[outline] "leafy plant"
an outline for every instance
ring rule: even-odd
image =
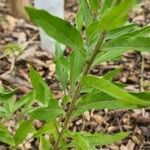
[[[11,135],[3,125],[0,126],[0,137],[0,141],[11,145],[11,147],[18,147],[19,144],[28,141],[30,138],[35,137],[39,140],[39,148],[42,150],[66,150],[69,148],[74,148],[79,150],[86,149],[90,150],[94,149],[98,146],[105,145],[120,141],[129,135],[129,132],[121,132],[116,134],[110,135],[104,133],[100,133],[74,132],[68,130],[68,125],[71,120],[87,111],[94,109],[125,109],[144,108],[150,106],[150,95],[148,92],[140,93],[130,93],[124,90],[124,86],[113,81],[113,77],[117,75],[121,70],[120,68],[109,72],[103,76],[99,77],[93,75],[89,75],[90,71],[95,65],[108,61],[112,61],[120,58],[122,54],[131,50],[144,51],[149,51],[150,47],[150,39],[147,34],[150,30],[150,26],[139,29],[133,24],[127,22],[128,13],[136,1],[134,0],[122,0],[118,1],[114,0],[105,0],[100,5],[99,0],[78,0],[79,4],[79,11],[76,17],[76,28],[66,21],[54,16],[43,10],[26,7],[26,10],[32,21],[42,28],[46,33],[57,41],[56,48],[56,54],[55,58],[57,79],[60,81],[62,91],[64,92],[64,97],[62,97],[62,104],[60,105],[53,95],[49,88],[37,71],[35,71],[32,67],[29,74],[33,88],[33,91],[24,96],[13,105],[13,113],[19,108],[21,121],[15,132],[15,135]],[[73,49],[69,56],[64,56],[59,42]],[[43,121],[43,126],[37,130],[33,125],[33,121],[36,119]],[[4,100],[5,95],[11,96],[11,93],[0,94],[0,101]],[[27,115],[28,114],[28,120],[24,120],[22,116]],[[27,138],[29,133],[32,135],[29,139]],[[81,37],[81,32],[85,36]],[[45,138],[46,134],[49,138]]]

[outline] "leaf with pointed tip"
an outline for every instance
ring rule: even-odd
[[[90,8],[88,3],[87,0],[82,0],[81,2],[82,16],[84,22],[86,27],[90,25],[91,24],[93,20],[93,16],[92,16]]]
[[[107,80],[112,81],[114,77],[122,71],[122,68],[117,68],[115,69],[111,71],[110,71],[104,75],[104,78]]]
[[[106,145],[114,143],[119,142],[125,138],[129,135],[129,132],[119,132],[121,133],[117,133],[113,135],[109,135],[105,134],[96,133],[92,135],[91,133],[91,135],[87,135],[87,136],[85,135],[87,139],[89,140],[90,144],[90,145],[94,145],[97,146],[95,145],[103,146],[101,145]]]
[[[81,143],[78,140],[79,138],[81,141],[81,142],[86,141],[86,144],[87,142],[89,146],[90,144],[90,148],[93,148],[93,146],[96,147],[94,146],[99,146],[111,144],[119,142],[125,138],[129,135],[129,132],[122,132],[111,135],[107,134],[99,133],[95,133],[93,134],[85,132],[69,132],[68,130],[67,135],[69,136],[76,140],[76,136],[77,138],[78,144],[79,143]]]
[[[80,99],[79,103],[77,104],[76,108],[73,113],[73,117],[79,116],[80,115],[86,111],[88,111],[92,109],[98,110],[101,109],[131,109],[135,108],[135,106],[127,105],[118,101],[113,97],[106,93],[95,90],[92,91]]]
[[[109,31],[106,36],[106,39],[115,39],[122,36],[127,35],[131,33],[132,33],[133,29],[134,31],[135,25],[136,24],[128,24],[130,25],[126,25],[115,29]]]
[[[29,133],[35,133],[36,131],[33,125],[32,126],[32,121],[23,121],[20,125],[16,132],[16,135],[15,133],[14,138],[16,145],[18,145],[23,142]]]
[[[73,140],[72,144],[74,145],[77,150],[86,150],[84,149],[88,150],[91,150],[91,147],[88,140],[83,136],[79,134],[74,134],[70,132],[69,134]]]
[[[71,91],[74,92],[74,89],[78,80],[79,80],[81,75],[82,69],[84,65],[84,59],[78,51],[75,51],[71,53],[69,57],[70,65],[70,81]]]
[[[147,101],[149,101],[150,99],[150,92],[141,92],[139,93],[130,93],[133,95],[141,99],[143,99]]]
[[[101,32],[99,31],[110,31],[119,27],[124,24],[127,20],[128,12],[130,8],[131,10],[132,5],[133,5],[135,0],[123,0],[119,5],[106,9],[106,10],[101,17],[99,21],[96,21],[91,24],[87,29],[87,34],[90,38],[92,37],[93,39],[95,35],[98,35],[96,34]]]
[[[61,46],[62,45],[56,44],[56,53],[55,51],[56,57],[55,62],[56,68],[55,66],[56,70],[56,76],[57,78],[60,82],[63,89],[64,90],[66,89],[68,81],[69,65],[68,59],[64,57],[63,52]]]
[[[112,109],[112,110],[116,109],[114,110],[119,109],[132,109],[136,107],[126,105],[115,100],[108,100],[100,101],[98,98],[96,103],[96,101],[92,101],[83,105],[78,105],[76,109],[75,109],[73,113],[73,117],[76,117],[84,113],[84,112],[92,110],[92,109],[96,110],[107,109]]]
[[[9,99],[14,95],[15,91],[14,89],[13,91],[7,92],[0,92],[0,101],[8,100]]]
[[[81,31],[83,25],[83,21],[82,10],[82,4],[80,4],[78,12],[75,19],[76,23],[76,26],[77,30]]]
[[[44,137],[45,136],[41,136],[40,138],[39,149],[42,150],[52,150],[52,148],[49,140]]]
[[[33,110],[29,113],[33,119],[39,119],[37,120],[48,121],[46,122],[50,121],[54,121],[55,118],[60,115],[64,115],[65,113],[62,109],[58,109],[52,108],[45,107],[41,108],[37,108]]]
[[[102,49],[102,50],[107,51],[112,51],[112,52],[116,50],[116,51],[119,50],[117,51],[122,51],[122,53],[130,50],[145,51],[150,52],[150,38],[146,37],[121,37],[122,38],[118,38],[107,42],[103,44]]]
[[[99,22],[99,27],[98,27],[101,31],[105,31],[106,29],[106,31],[117,28],[118,27],[121,25],[122,25],[126,22],[128,15],[128,13],[131,8],[135,2],[135,0],[122,0],[119,4],[111,8],[106,10],[101,17],[100,21]]]
[[[89,0],[90,7],[95,14],[96,14],[100,7],[100,3],[99,0]]]
[[[12,136],[7,132],[0,130],[0,141],[4,143],[8,144],[12,146],[15,146],[15,141],[14,141]]]
[[[113,1],[114,0],[105,0],[103,3],[103,5],[101,9],[101,14],[102,14],[106,11],[108,10],[106,9],[110,9],[112,5]]]
[[[30,17],[32,21],[42,28],[47,34],[59,42],[65,45],[73,48],[74,49],[79,51],[83,54],[85,54],[85,52],[83,46],[83,41],[81,36],[80,35],[79,31],[74,28],[70,23],[62,19],[57,17],[50,14],[44,10],[35,9],[30,7],[26,7],[26,10]]]
[[[30,73],[29,73],[31,80],[33,88],[33,89],[36,93],[36,99],[42,103],[49,106],[50,107],[55,108],[59,108],[58,103],[55,99],[54,100],[51,92],[50,89],[46,83],[42,78],[38,72],[36,71],[31,67],[30,69]]]
[[[99,90],[110,95],[110,96],[114,97],[114,98],[122,103],[129,105],[129,104],[137,106],[148,107],[150,104],[150,102],[146,101],[145,101],[130,94],[126,91],[113,84],[109,81],[103,78],[104,77],[99,77],[90,75],[84,77],[82,82],[84,86],[86,86],[94,88]]]
[[[15,105],[15,109],[14,107],[15,111],[19,109],[20,109],[27,104],[28,104],[32,101],[35,100],[35,92],[31,91],[33,92],[27,93],[27,94],[23,96],[17,101],[16,102],[14,105]]]
[[[125,35],[130,34],[131,30],[132,32],[135,27],[135,25],[133,24],[128,24],[130,25],[126,25],[122,27],[116,28],[107,32],[106,39],[108,40],[112,39],[111,40]],[[95,31],[95,29],[97,25],[96,21],[95,23],[91,24],[87,29],[88,41],[88,45],[90,49],[93,45],[93,48],[95,44],[96,45],[99,35],[99,32],[97,31]]]
[[[150,26],[145,26],[145,27],[137,29],[137,30],[131,32],[124,35],[124,36],[133,37],[150,37]]]
[[[146,37],[119,37],[121,38],[114,39],[103,44],[102,49],[103,51],[97,55],[97,56],[93,64],[93,66],[99,64],[103,62],[110,61],[112,61],[119,57],[121,57],[122,54],[129,51],[135,50],[143,52],[150,52],[150,38]]]

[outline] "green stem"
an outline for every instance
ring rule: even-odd
[[[95,59],[97,55],[101,50],[99,49],[101,49],[101,45],[102,45],[105,38],[105,32],[103,32],[100,37],[96,45],[92,55],[91,56],[87,61],[84,69],[83,72],[81,79],[76,88],[76,90],[73,97],[72,98],[69,109],[66,115],[66,120],[65,118],[64,124],[61,131],[60,132],[58,136],[58,138],[54,146],[53,150],[59,150],[59,146],[64,133],[68,126],[68,124],[70,120],[72,113],[75,107],[76,102],[78,99],[80,95],[81,90],[82,88],[81,81],[84,76],[88,74]]]

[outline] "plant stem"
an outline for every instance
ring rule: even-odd
[[[91,56],[87,61],[84,69],[83,70],[82,76],[79,83],[78,84],[76,88],[76,90],[73,97],[72,98],[69,109],[66,115],[66,120],[65,118],[64,124],[61,131],[60,132],[58,136],[58,138],[54,146],[53,150],[59,150],[59,145],[62,138],[65,130],[67,129],[68,125],[69,122],[73,111],[75,106],[75,104],[78,99],[80,95],[81,90],[82,88],[81,81],[84,76],[88,74],[95,59],[98,53],[100,52],[101,46],[102,45],[105,38],[105,32],[102,32],[102,33],[96,45],[92,55]]]

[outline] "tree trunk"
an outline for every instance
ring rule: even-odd
[[[25,6],[29,6],[30,5],[29,0],[7,0],[7,4],[9,5],[12,15],[15,17],[28,19],[28,17],[26,13],[24,8]]]

